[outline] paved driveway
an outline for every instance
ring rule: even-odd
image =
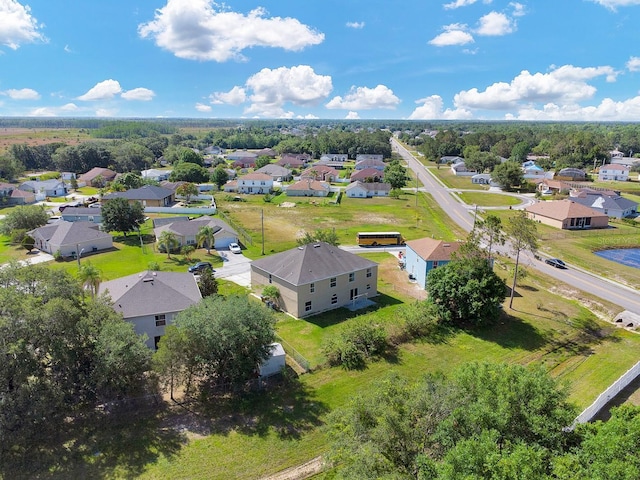
[[[227,250],[220,250],[216,252],[224,261],[222,268],[217,268],[215,274],[216,278],[228,280],[248,288],[251,286],[250,273],[250,264],[251,260],[242,254],[235,254]]]

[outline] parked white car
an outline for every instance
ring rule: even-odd
[[[236,243],[230,243],[229,245],[229,249],[232,253],[237,254],[243,253],[242,252],[241,247]]]

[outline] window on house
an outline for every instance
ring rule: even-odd
[[[350,273],[349,274],[349,282],[353,282],[355,279],[355,274],[356,273],[352,272]]]
[[[432,264],[432,268],[434,269],[438,267],[439,265],[438,261],[433,261]]]
[[[161,336],[155,336],[154,339],[154,347],[156,351],[158,349],[158,345],[161,338]]]
[[[332,306],[333,304],[337,304],[338,299],[337,294],[333,294],[331,298],[331,302]]]
[[[575,218],[571,218],[570,221],[570,226],[574,226],[575,224]]]
[[[370,290],[371,289],[371,285],[369,284],[367,284],[366,287],[367,290]]]
[[[163,314],[159,315],[156,315],[155,318],[155,323],[157,327],[166,325],[166,316]]]
[[[312,283],[310,285],[310,293],[314,293],[315,291],[315,285],[316,284]]]
[[[271,285],[272,281],[272,276],[273,275],[269,274],[268,279],[268,280]]]
[[[306,303],[305,301],[305,311],[311,311],[312,307],[312,303],[311,301],[307,301]]]
[[[332,288],[336,287],[337,283],[337,281],[336,277],[332,277],[331,279],[330,277],[330,287]]]
[[[372,276],[372,270],[371,268],[367,268],[366,273],[366,277],[369,278]]]

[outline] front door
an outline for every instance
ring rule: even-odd
[[[352,300],[358,296],[358,289],[356,288],[354,288],[350,290],[350,300]]]

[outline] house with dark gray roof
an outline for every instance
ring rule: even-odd
[[[632,217],[636,215],[637,211],[638,203],[624,197],[614,191],[599,191],[586,188],[588,189],[574,190],[570,192],[570,198],[577,203],[581,204],[603,213],[610,217],[621,218]]]
[[[190,273],[151,271],[146,271],[102,283],[99,287],[98,293],[107,295],[111,298],[113,308],[123,315],[124,320],[132,323],[137,334],[147,336],[146,344],[149,348],[156,349],[160,339],[165,332],[165,327],[173,323],[176,315],[191,306],[198,303],[202,298],[195,276]]]
[[[76,256],[79,252],[87,254],[113,248],[113,241],[112,236],[99,230],[97,225],[90,224],[89,222],[75,222],[59,221],[55,223],[43,226],[26,233],[35,241],[34,247],[39,250],[51,254],[58,252],[63,256]]]
[[[274,285],[280,293],[279,306],[297,318],[305,317],[352,304],[361,299],[377,296],[377,287],[378,265],[374,262],[324,242],[319,242],[298,247],[251,262],[251,286],[260,290],[266,286]]]
[[[136,201],[141,202],[143,206],[156,207],[165,207],[169,206],[175,202],[175,192],[169,189],[163,187],[151,185],[146,185],[140,188],[127,190],[128,191],[110,193],[104,196],[102,200],[107,201],[116,198],[125,198],[131,203]]]
[[[182,220],[177,220],[170,223],[161,223],[154,228],[154,233],[157,240],[164,231],[169,231],[175,234],[179,242],[180,247],[187,245],[196,245],[198,233],[202,227],[208,226],[213,228],[214,232],[214,244],[210,247],[217,250],[227,249],[230,243],[239,243],[238,233],[225,222],[217,218],[209,216],[202,216],[200,218],[186,221]]]
[[[285,167],[275,164],[268,164],[254,171],[258,173],[265,174],[271,176],[273,181],[281,182],[291,180],[292,176],[291,170]]]

